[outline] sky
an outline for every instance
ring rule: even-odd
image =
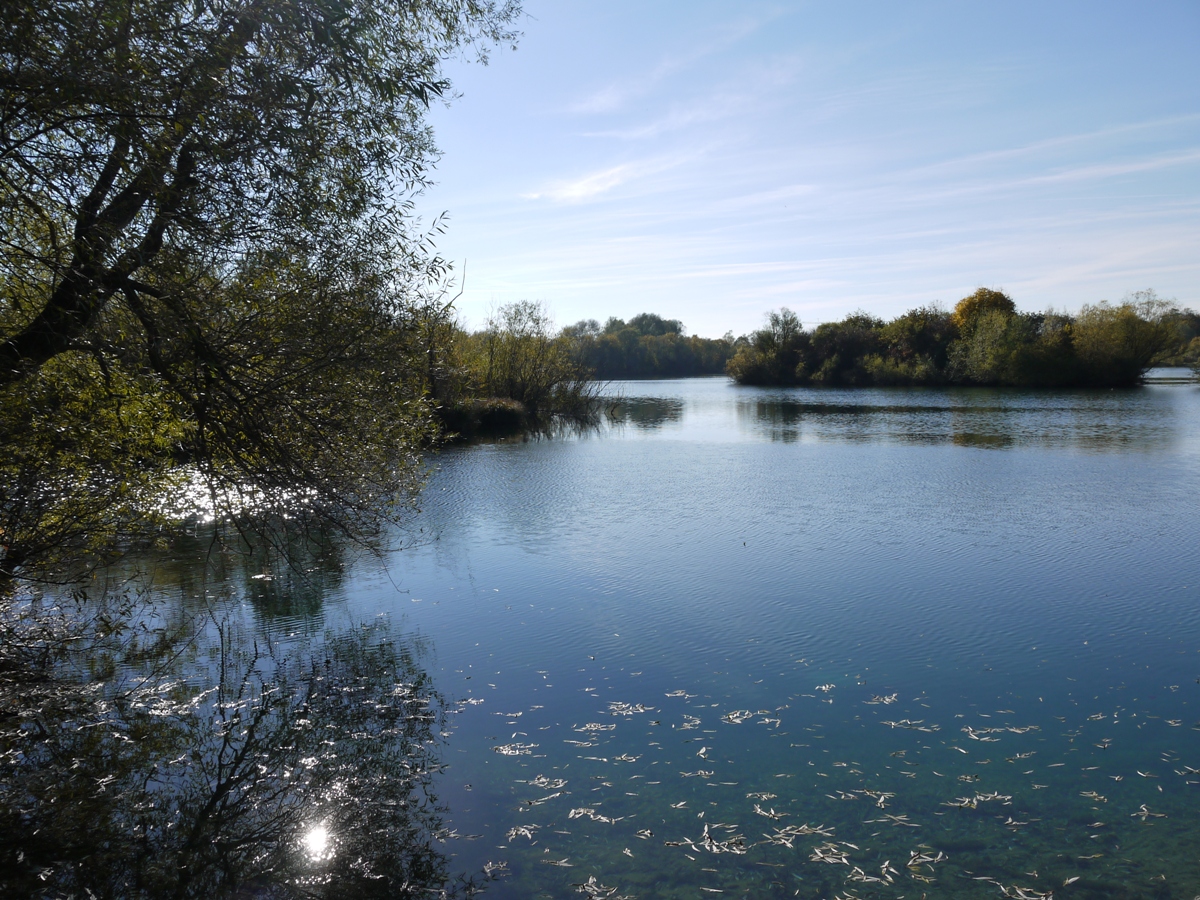
[[[761,326],[767,311],[789,306],[808,327],[861,309],[885,319],[934,301],[948,308],[979,286],[1004,290],[1022,310],[1070,310],[1145,289],[1200,309],[1200,2],[1142,2],[757,2],[753,0],[525,0],[517,48],[495,48],[487,66],[456,59],[446,69],[459,96],[429,116],[442,154],[418,209],[427,221],[445,211],[447,229],[436,246],[467,278],[456,308],[467,325],[478,328],[499,305],[521,300],[544,302],[558,324],[651,312],[682,321],[691,335],[743,334]]]

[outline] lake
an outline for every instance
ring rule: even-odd
[[[960,897],[1193,898],[1200,885],[1200,387],[1167,383],[1130,391],[1037,393],[976,389],[753,389],[715,378],[611,385],[619,400],[597,428],[545,437],[448,449],[435,456],[420,508],[387,559],[360,558],[335,577],[296,590],[265,577],[228,582],[229,603],[246,612],[251,631],[300,642],[383,617],[412,641],[417,661],[452,710],[434,785],[445,810],[440,843],[454,872],[487,873],[492,897]]]

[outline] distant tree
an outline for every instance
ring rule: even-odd
[[[667,319],[652,313],[642,313],[628,321],[615,317],[609,318],[602,330],[585,328],[585,321],[565,328],[562,333],[573,341],[573,353],[581,364],[603,380],[686,377],[704,375],[720,374],[732,353],[732,338],[710,339],[684,335],[686,330],[679,320]]]
[[[683,334],[684,328],[679,320],[665,319],[655,314],[649,313],[642,313],[629,320],[628,326],[643,336],[660,336],[668,334]]]
[[[805,379],[804,356],[809,340],[798,317],[787,306],[768,313],[766,326],[751,334],[749,343],[739,348],[727,366],[727,372],[740,384],[791,384]]]
[[[508,399],[522,405],[532,417],[560,411],[579,410],[588,405],[591,395],[588,374],[571,354],[571,339],[556,333],[552,319],[543,304],[530,301],[521,301],[502,306],[489,318],[486,329],[474,338],[476,348],[472,365],[478,393],[485,397]]]
[[[627,325],[625,321],[617,317],[609,317],[606,321],[603,330],[605,334],[615,334],[625,329]]]
[[[1134,293],[1115,306],[1103,302],[1093,305],[1085,305],[1075,321],[1073,332],[1075,349],[1086,372],[1089,383],[1100,385],[1126,385],[1136,383],[1159,358],[1172,349],[1177,339],[1172,305],[1148,290]]]
[[[1175,333],[1174,347],[1161,360],[1161,365],[1174,365],[1185,366],[1194,364],[1200,357],[1200,313],[1190,310],[1172,308],[1163,318],[1173,326]]]
[[[564,326],[563,330],[563,334],[570,338],[594,338],[603,332],[598,321],[594,319],[586,319],[579,321],[572,325]]]
[[[841,321],[821,324],[809,334],[799,331],[799,322],[785,310],[769,315],[767,327],[738,342],[727,372],[741,384],[912,385],[956,384],[1049,387],[1128,386],[1139,382],[1149,366],[1175,359],[1194,365],[1187,353],[1200,346],[1200,338],[1191,338],[1190,327],[1200,316],[1157,298],[1153,291],[1137,292],[1115,306],[1105,303],[1084,307],[1077,318],[1053,312],[1018,313],[1010,297],[983,287],[961,301],[950,314],[935,306],[919,307],[888,322],[858,311]]]
[[[881,349],[883,321],[859,310],[837,323],[822,323],[812,333],[812,350],[819,364],[814,363],[811,375],[813,380],[824,383],[841,384],[869,383],[869,377],[861,369],[860,360],[875,354]]]
[[[882,328],[881,338],[888,347],[889,354],[899,361],[909,361],[923,357],[929,359],[938,369],[945,366],[949,344],[955,336],[955,329],[950,314],[935,304],[916,308],[898,317]]]
[[[977,308],[969,318],[965,335],[952,345],[950,353],[950,376],[953,381],[985,385],[1013,383],[1016,375],[1016,359],[1021,347],[1029,341],[1033,334],[1030,320],[1010,312],[1002,306]]]
[[[964,298],[957,303],[951,316],[951,321],[961,331],[966,331],[983,313],[993,311],[1008,315],[1014,314],[1016,310],[1014,302],[1005,293],[981,287],[973,293]]]

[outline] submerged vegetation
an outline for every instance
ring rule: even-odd
[[[1150,366],[1172,362],[1189,363],[1200,350],[1200,316],[1159,299],[1152,291],[1138,292],[1120,303],[1087,305],[1075,316],[1055,312],[1021,313],[1008,295],[982,287],[948,311],[935,306],[919,307],[888,322],[861,312],[807,331],[793,312],[785,308],[769,314],[766,326],[748,337],[728,364],[728,372],[739,384],[810,384],[867,386],[960,384],[1029,387],[1122,387],[1137,384]]]

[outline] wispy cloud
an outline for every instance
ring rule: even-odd
[[[540,191],[525,195],[529,199],[548,199],[561,202],[577,202],[587,200],[607,192],[637,175],[637,166],[632,164],[623,164],[592,173],[573,180],[555,183]]]
[[[666,55],[648,71],[607,84],[568,104],[566,112],[578,115],[610,114],[621,111],[633,100],[649,93],[662,81],[741,41],[760,29],[772,17],[762,18],[748,18],[738,22],[726,24],[719,37],[700,43],[684,52]]]
[[[715,97],[689,107],[672,109],[666,114],[646,124],[625,128],[600,131],[585,132],[584,137],[605,137],[626,140],[639,140],[658,137],[664,134],[684,129],[693,125],[721,120],[734,114],[740,106],[730,97]]]
[[[561,203],[578,203],[594,199],[621,185],[637,180],[660,174],[676,167],[695,157],[697,153],[692,153],[659,157],[639,161],[623,163],[588,173],[575,178],[553,182],[537,191],[524,194],[525,199],[536,200],[548,200]]]
[[[775,188],[732,197],[718,203],[721,207],[731,209],[764,206],[776,206],[782,201],[795,199],[815,193],[818,189],[816,185],[802,183],[786,185]]]
[[[1019,160],[1053,151],[1090,144],[1103,146],[1106,139],[1147,132],[1161,132],[1173,126],[1191,125],[1200,120],[1200,114],[1187,114],[1133,122],[1071,134],[1063,134],[1016,146],[968,154],[950,159],[942,160],[912,170],[912,174],[925,173],[942,177],[947,170],[975,168],[983,164]]]
[[[568,108],[569,112],[582,115],[610,113],[619,110],[625,103],[631,92],[628,86],[610,84],[572,103]]]
[[[1177,166],[1200,161],[1200,149],[1187,152],[1161,155],[1146,159],[1117,163],[1108,163],[1069,167],[1053,173],[1028,178],[1016,183],[1031,184],[1101,179]]]

